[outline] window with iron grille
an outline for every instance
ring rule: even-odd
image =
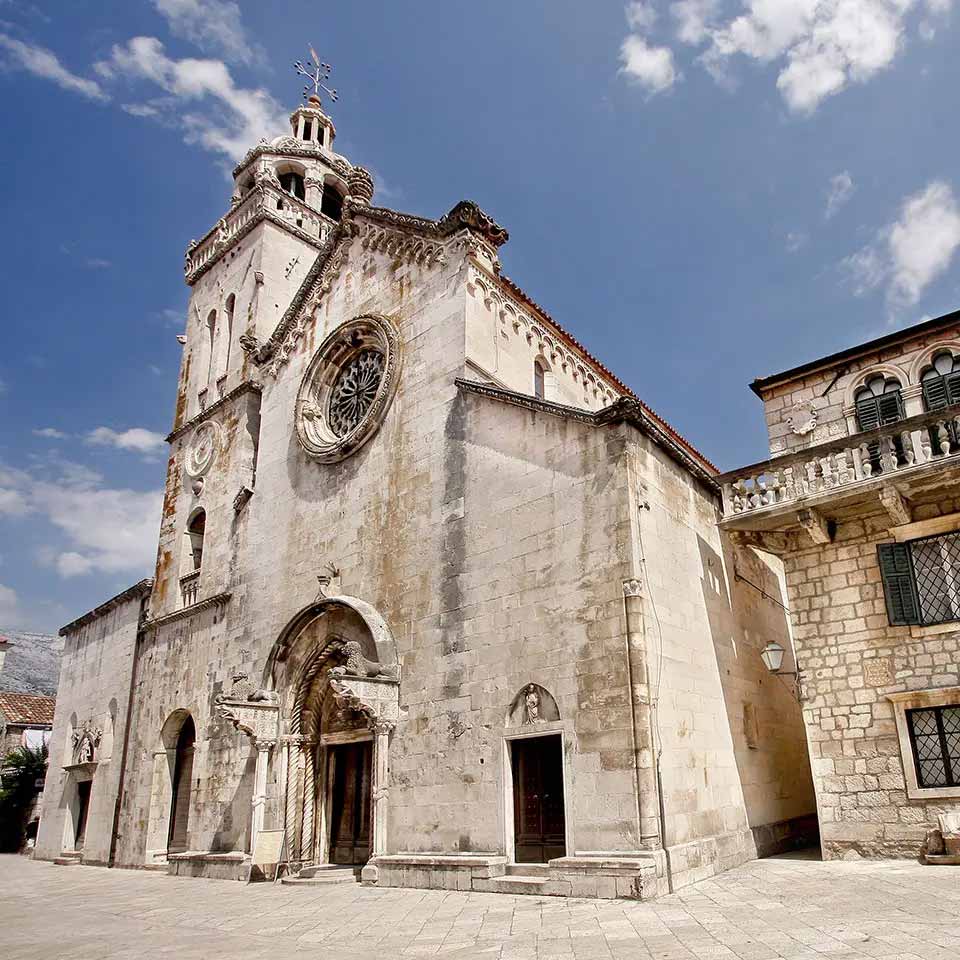
[[[932,625],[960,620],[960,531],[899,543],[878,545],[878,560],[882,577],[889,622],[893,625]]]
[[[960,786],[960,704],[937,707],[913,709],[906,712],[918,785],[922,788],[935,788]]]

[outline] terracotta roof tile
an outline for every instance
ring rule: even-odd
[[[8,724],[45,724],[52,725],[54,716],[55,698],[36,695],[31,695],[8,692],[0,692],[0,711]]]

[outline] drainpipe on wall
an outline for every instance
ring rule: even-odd
[[[144,637],[143,625],[147,617],[149,595],[142,598],[136,633],[129,686],[118,780],[117,799],[116,797],[108,862],[108,867],[114,867],[115,863],[120,815],[124,789],[133,706],[135,685],[141,648]]]

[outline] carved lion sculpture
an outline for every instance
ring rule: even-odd
[[[397,679],[397,671],[395,667],[387,666],[375,661],[368,660],[363,654],[361,644],[357,641],[348,641],[344,643],[344,648],[347,658],[345,666],[339,669],[348,675],[363,677],[381,677]]]

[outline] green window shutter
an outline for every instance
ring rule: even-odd
[[[867,397],[856,401],[856,414],[858,425],[860,431],[870,431],[875,429],[880,426],[880,410],[876,397]]]
[[[947,375],[943,378],[945,382],[947,398],[947,403],[950,405],[960,403],[960,372],[954,372]]]
[[[920,624],[919,603],[910,557],[909,545],[900,543],[878,544],[878,560],[882,578],[889,621],[891,625]]]
[[[899,390],[894,392],[885,393],[877,398],[880,423],[885,424],[895,423],[903,418],[903,412],[901,396]]]
[[[924,404],[927,411],[933,411],[941,409],[948,405],[948,388],[946,378],[939,376],[922,379],[922,387]]]

